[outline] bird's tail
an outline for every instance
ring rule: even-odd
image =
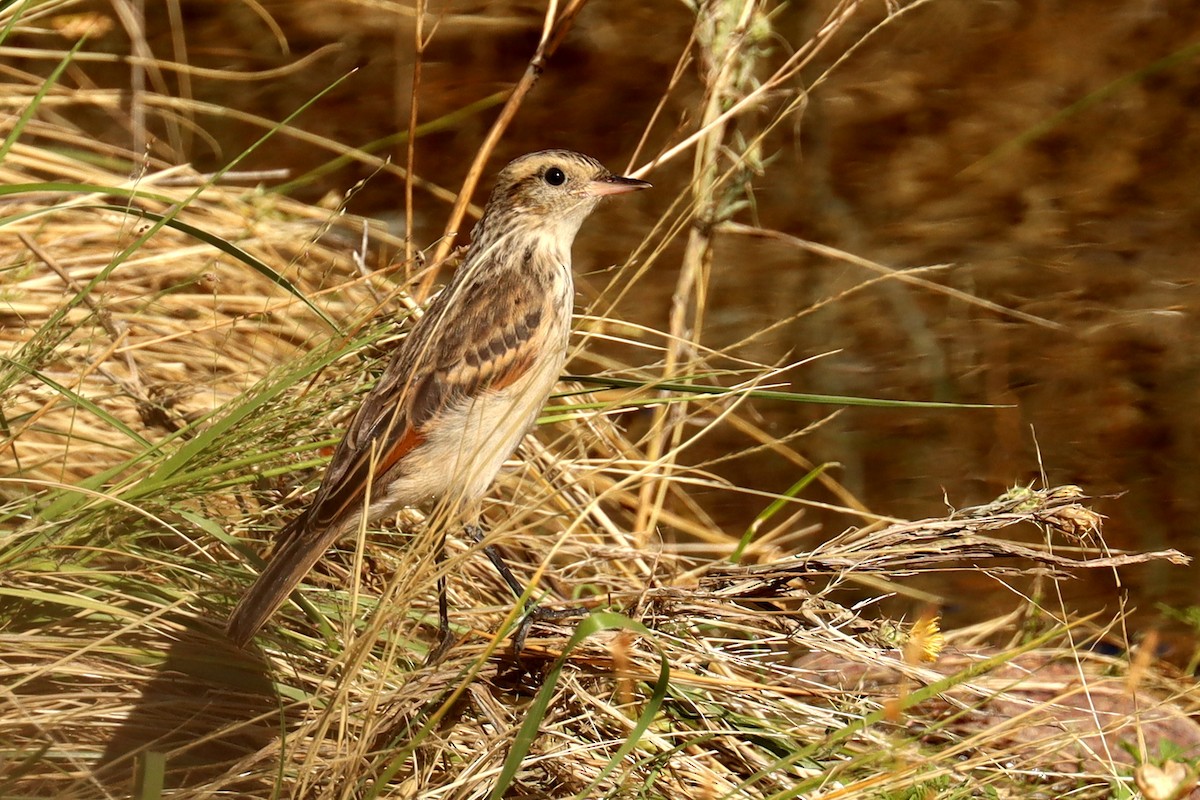
[[[336,525],[316,530],[305,530],[306,514],[301,514],[280,533],[280,545],[247,593],[241,599],[230,616],[226,626],[227,637],[240,647],[245,646],[283,603],[289,595],[338,537],[344,526]]]

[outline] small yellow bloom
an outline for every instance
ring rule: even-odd
[[[940,628],[940,617],[935,613],[930,612],[923,615],[912,625],[904,648],[905,660],[910,663],[935,662],[945,645],[945,637]]]

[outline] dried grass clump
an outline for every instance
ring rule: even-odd
[[[145,168],[132,177],[80,161],[69,165],[42,147],[17,144],[0,167],[0,182],[30,188],[6,203],[6,236],[0,246],[3,263],[0,347],[5,357],[5,414],[10,428],[5,455],[25,478],[74,484],[130,456],[143,441],[157,440],[211,414],[283,364],[295,362],[337,333],[296,295],[312,299],[329,318],[356,324],[376,307],[380,277],[364,277],[355,266],[349,223],[332,212],[250,188],[216,185],[193,171],[177,167]],[[273,269],[296,289],[292,293],[229,254],[170,224],[150,232],[155,219],[138,213],[173,214],[173,222],[195,228]],[[42,190],[52,180],[97,186],[96,192]],[[91,410],[66,402],[74,394],[92,400]]]
[[[758,137],[734,136],[723,124],[771,93],[783,96],[763,130],[794,115],[803,98],[789,89],[805,49],[760,81],[755,60],[771,31],[761,7],[708,4],[696,25],[710,93],[701,124],[666,155],[699,148],[694,183],[641,250],[652,262],[676,233],[689,232],[670,330],[627,332],[626,342],[663,360],[646,368],[607,361],[603,395],[569,384],[501,479],[486,512],[489,535],[541,603],[583,609],[579,617],[535,624],[521,654],[508,650],[521,608],[474,544],[452,534],[446,563],[429,557],[450,520],[416,514],[336,547],[250,651],[232,649],[220,628],[265,538],[302,504],[344,413],[382,360],[377,348],[416,305],[407,289],[424,281],[413,263],[390,269],[379,252],[404,246],[372,231],[357,263],[361,228],[336,212],[233,183],[231,172],[207,177],[92,141],[60,120],[8,119],[0,182],[11,189],[0,222],[0,333],[4,461],[0,518],[0,795],[64,797],[613,797],[1107,797],[1131,779],[1121,742],[1153,755],[1160,741],[1193,746],[1194,685],[1140,652],[1102,653],[1105,642],[1129,642],[1118,626],[1032,608],[977,628],[941,633],[932,614],[910,623],[873,618],[862,591],[894,590],[906,576],[968,568],[1004,581],[1035,573],[1051,587],[1075,570],[1183,557],[1174,551],[1140,555],[1107,552],[1086,497],[1071,487],[1021,491],[941,519],[857,527],[799,554],[799,493],[822,473],[814,469],[767,505],[749,533],[722,531],[699,512],[696,491],[739,491],[686,462],[687,445],[721,425],[735,425],[802,466],[794,441],[767,438],[743,411],[755,396],[796,401],[797,395],[760,392],[776,369],[702,347],[705,275],[712,261],[712,225],[738,207],[734,184],[752,175]],[[457,642],[441,660],[428,664],[438,578],[448,577]],[[994,535],[1019,524],[1042,532],[1041,545],[1017,545]],[[643,437],[622,427],[623,411],[646,408],[652,418]],[[595,311],[588,334],[632,329]],[[855,4],[841,3],[814,48],[826,42]],[[654,536],[664,528],[693,536],[705,551]],[[66,140],[83,149],[68,155],[49,146]],[[8,95],[33,94],[15,79]],[[737,374],[734,389],[712,379]]]

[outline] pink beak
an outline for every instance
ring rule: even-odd
[[[641,180],[611,175],[600,179],[591,181],[585,186],[585,192],[590,195],[599,197],[626,193],[652,187],[652,184]]]

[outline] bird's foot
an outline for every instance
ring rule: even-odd
[[[584,616],[590,612],[587,607],[575,605],[558,608],[550,608],[538,605],[534,605],[528,609],[518,625],[512,639],[512,656],[517,660],[524,648],[526,640],[533,623],[545,621],[556,621]]]
[[[452,645],[458,641],[458,637],[451,630],[447,629],[439,632],[438,642],[429,652],[425,661],[425,666],[430,667],[440,662],[450,649]]]
[[[436,646],[430,650],[425,663],[427,667],[437,663],[442,659],[451,646],[457,639],[450,627],[445,575],[438,578],[438,599],[439,627],[438,642]],[[440,550],[438,560],[441,560]]]

